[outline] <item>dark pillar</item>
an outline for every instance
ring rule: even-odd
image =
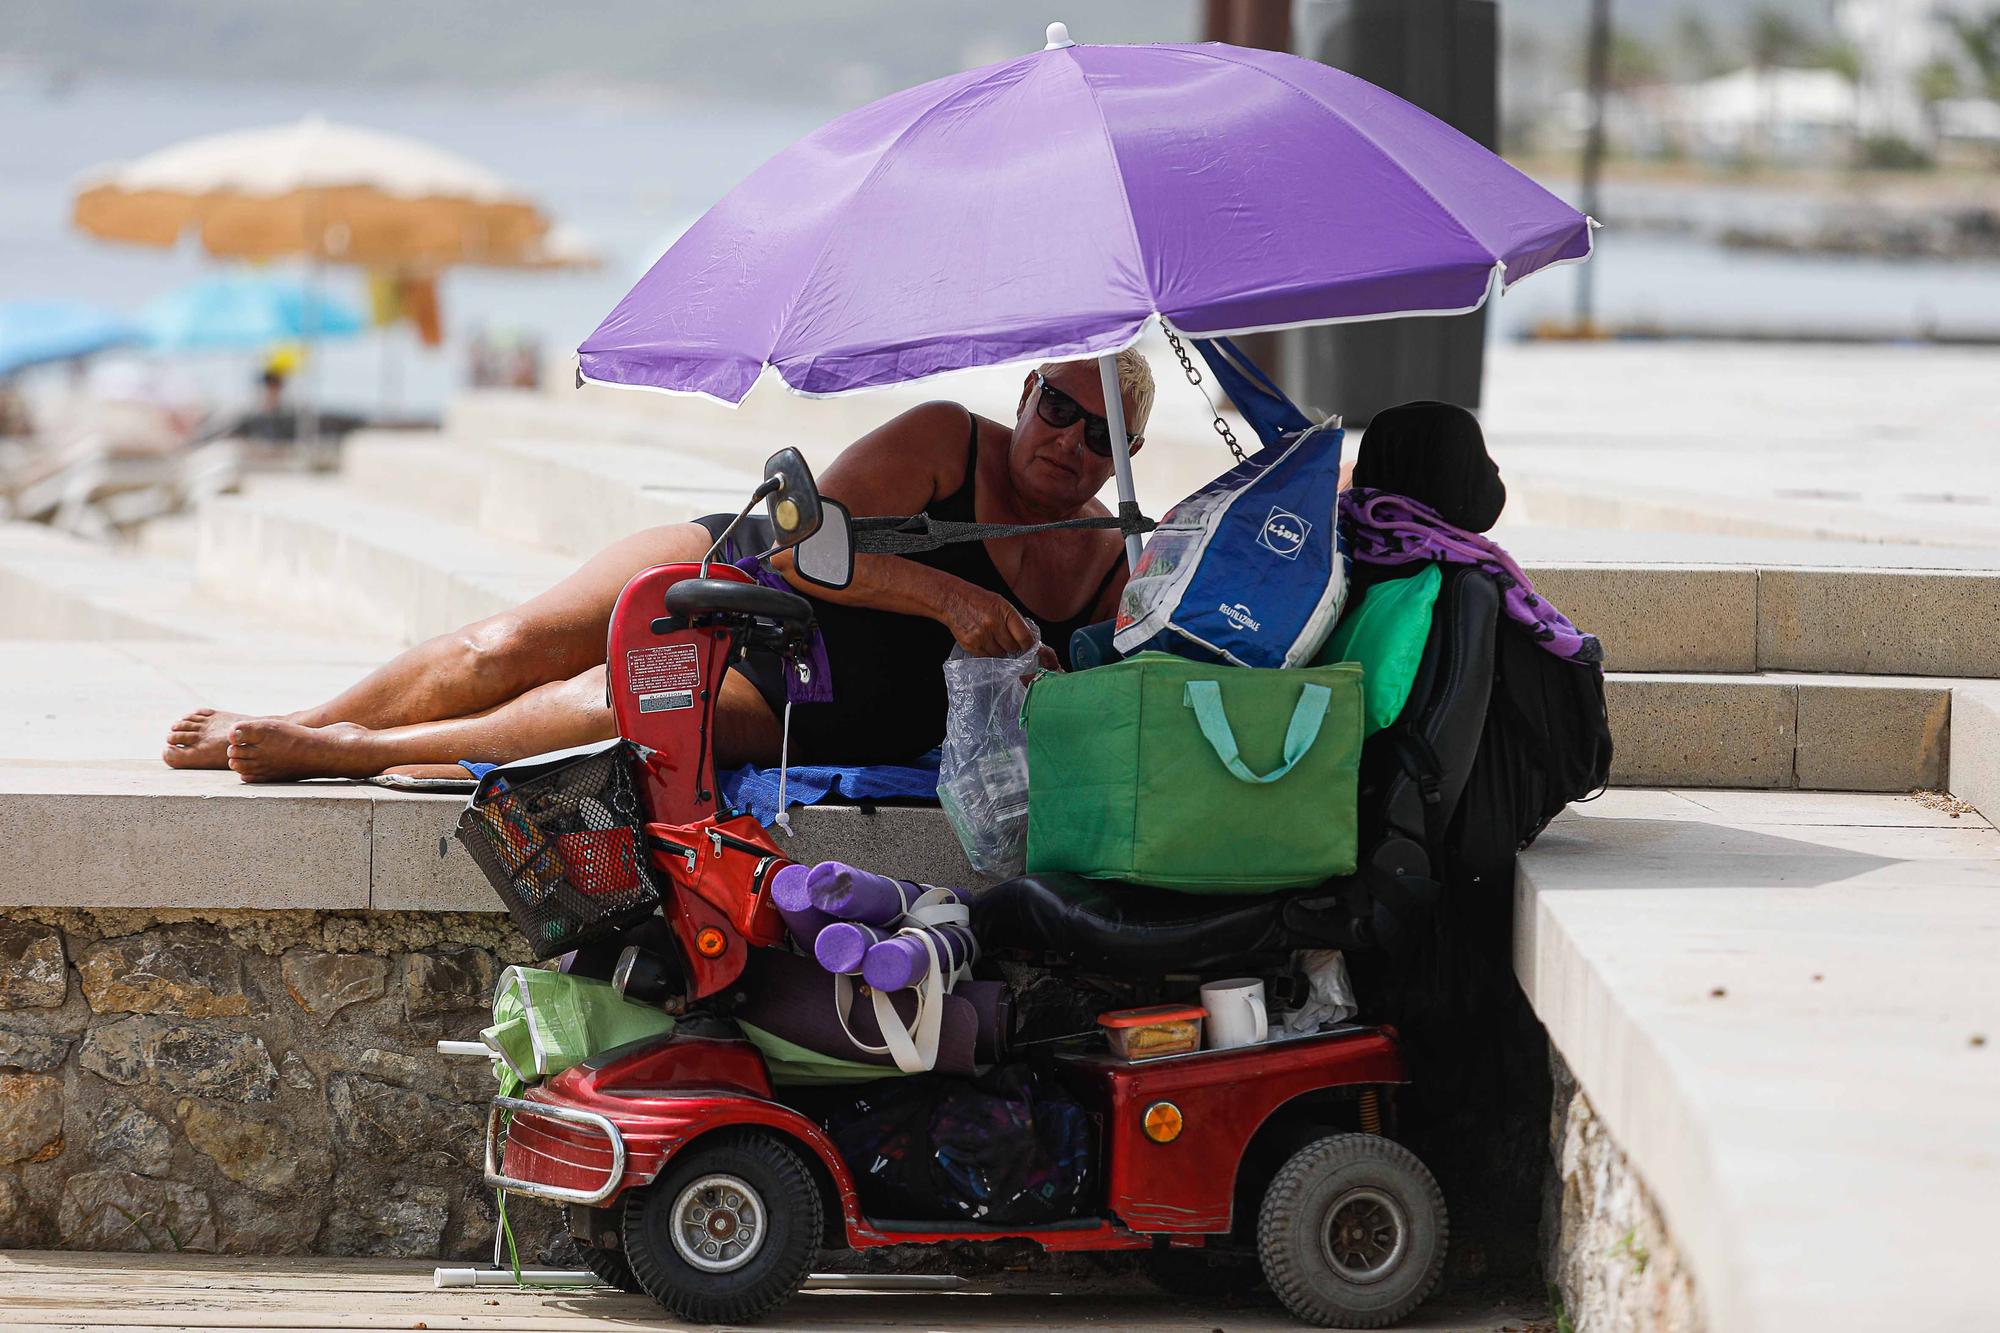
[[[1238,46],[1284,52],[1292,51],[1292,0],[1205,0],[1202,40],[1223,42]],[[1235,340],[1250,359],[1274,378],[1280,378],[1283,338],[1277,333],[1250,334]]]
[[[1496,0],[1297,0],[1294,33],[1296,52],[1353,73],[1428,111],[1489,148],[1498,148],[1497,78],[1498,20]],[[1433,398],[1477,408],[1480,398],[1485,332],[1484,311],[1467,315],[1373,321],[1292,331],[1285,335],[1283,384],[1301,405],[1341,414],[1351,426],[1364,425],[1379,410],[1410,399]]]

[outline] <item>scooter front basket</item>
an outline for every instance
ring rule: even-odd
[[[629,747],[622,741],[526,760],[496,769],[482,780],[455,833],[488,878],[540,960],[556,956],[642,920],[660,904],[661,885],[644,852],[642,811]]]

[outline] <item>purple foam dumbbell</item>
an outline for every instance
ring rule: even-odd
[[[927,973],[929,957],[919,933],[929,937],[943,968],[948,971],[967,964],[976,947],[971,931],[964,925],[948,924],[939,926],[911,927],[893,936],[882,939],[867,950],[862,965],[862,975],[867,984],[879,990],[898,990],[918,984]]]
[[[807,880],[811,905],[838,919],[874,925],[890,925],[905,912],[906,897],[913,900],[917,895],[912,886],[905,886],[888,877],[837,862],[823,862],[811,868]]]
[[[801,951],[810,953],[814,950],[817,936],[834,918],[812,906],[810,894],[806,886],[809,867],[791,863],[777,871],[771,881],[770,896],[786,926],[788,933]]]
[[[821,966],[830,972],[850,975],[860,973],[869,951],[887,938],[885,933],[863,923],[834,921],[821,930],[814,944],[814,956]]]

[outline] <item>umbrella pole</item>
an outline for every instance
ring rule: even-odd
[[[1099,357],[1098,362],[1113,452],[1114,475],[1119,502],[1119,516],[1136,515],[1138,510],[1115,353]],[[1124,537],[1128,566],[1136,570],[1143,544],[1140,535],[1133,533]]]

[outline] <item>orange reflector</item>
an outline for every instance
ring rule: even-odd
[[[705,958],[715,958],[720,956],[726,951],[727,943],[722,932],[716,928],[710,927],[698,931],[695,941],[696,950]]]
[[[1183,1116],[1178,1107],[1169,1102],[1161,1101],[1149,1105],[1143,1113],[1144,1132],[1149,1139],[1162,1144],[1171,1142],[1178,1138],[1184,1127]]]

